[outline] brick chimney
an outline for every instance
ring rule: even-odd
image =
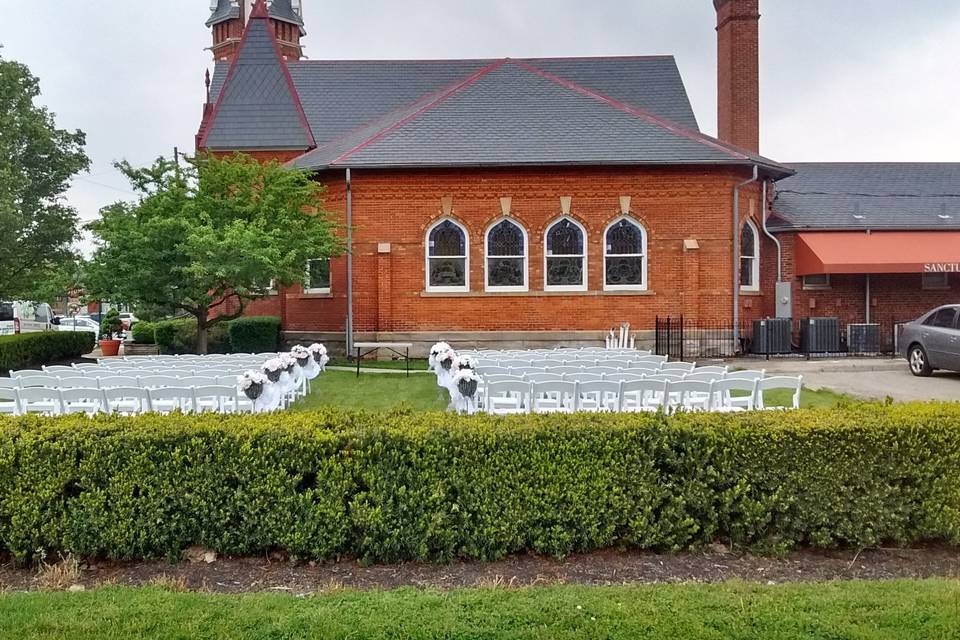
[[[753,152],[759,152],[759,0],[713,0],[717,15],[718,61],[718,136],[720,140]]]

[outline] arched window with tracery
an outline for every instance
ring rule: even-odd
[[[469,242],[467,230],[461,224],[449,219],[445,219],[428,228],[426,242],[426,253],[427,291],[456,292],[469,291]]]
[[[587,289],[586,231],[580,224],[571,218],[564,217],[548,227],[545,236],[545,291],[583,291]]]
[[[604,241],[604,285],[606,290],[647,290],[647,242],[646,233],[642,225],[630,218],[624,217],[615,221],[606,229]]]
[[[489,228],[486,235],[486,289],[490,291],[526,291],[528,287],[528,275],[527,234],[521,226],[512,220],[505,219],[496,223]]]

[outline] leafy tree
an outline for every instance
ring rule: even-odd
[[[49,297],[49,281],[76,259],[72,246],[78,236],[76,211],[62,201],[71,176],[89,167],[89,160],[83,150],[86,135],[79,131],[70,132],[56,127],[53,114],[34,103],[40,93],[38,80],[25,65],[0,58],[0,299],[32,299]]]
[[[320,204],[323,188],[305,172],[285,169],[277,163],[261,164],[246,155],[238,154],[225,158],[206,156],[189,159],[186,167],[161,157],[150,167],[137,169],[124,162],[117,165],[142,197],[137,203],[120,202],[101,210],[101,219],[89,224],[98,247],[87,269],[84,284],[89,295],[140,306],[172,309],[192,315],[197,321],[197,349],[201,354],[207,351],[207,331],[212,325],[241,316],[248,303],[271,293],[270,282],[285,286],[305,281],[307,260],[337,255],[343,247]]]

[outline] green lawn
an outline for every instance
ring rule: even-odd
[[[386,592],[335,592],[327,595],[298,598],[281,594],[233,596],[170,592],[156,588],[142,589],[112,588],[80,593],[35,593],[0,596],[0,638],[67,640],[116,639],[228,639],[233,640],[337,638],[497,638],[578,639],[587,638],[675,640],[715,639],[802,640],[853,638],[864,640],[895,640],[960,638],[960,582],[947,580],[883,582],[847,582],[769,586],[747,584],[608,587],[559,586],[517,590],[491,588],[436,592],[409,588]]]
[[[444,410],[448,403],[447,391],[437,388],[435,375],[419,373],[409,377],[399,374],[362,373],[358,380],[355,373],[342,371],[327,371],[313,381],[313,394],[296,407],[300,410],[308,410],[328,406],[347,408],[363,408],[371,410],[389,410],[403,406],[418,410]],[[845,397],[827,390],[813,391],[804,388],[800,403],[805,407],[832,407]],[[790,400],[790,392],[776,391],[766,395],[769,404],[786,405]]]
[[[362,368],[396,370],[404,370],[406,366],[405,360],[362,360]],[[356,361],[343,358],[334,358],[328,363],[329,366],[348,367],[356,368]],[[427,359],[410,359],[410,366],[411,371],[417,370],[422,371],[426,371],[428,367],[428,363]]]

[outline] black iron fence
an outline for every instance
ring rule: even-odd
[[[754,356],[768,358],[799,357],[894,356],[900,352],[899,335],[904,322],[887,320],[873,323],[844,323],[836,318],[774,319],[744,321],[735,332],[729,323],[705,323],[680,317],[657,317],[655,328],[655,353],[679,360]]]

